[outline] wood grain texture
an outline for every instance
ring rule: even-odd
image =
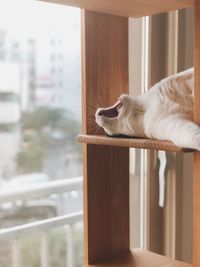
[[[103,131],[98,131],[95,119],[95,112],[98,107],[108,106],[114,103],[119,96],[124,93],[128,93],[128,19],[120,17],[96,13],[95,12],[85,11],[84,21],[85,25],[85,37],[83,41],[84,45],[83,52],[84,56],[83,63],[85,66],[83,77],[83,83],[84,89],[83,94],[86,116],[83,112],[84,130],[88,134],[93,134],[97,133],[102,135]]]
[[[181,148],[173,144],[172,142],[168,141],[162,141],[153,139],[125,138],[108,137],[104,136],[86,135],[80,135],[77,137],[77,141],[83,143],[101,145],[113,146],[122,147],[129,147],[145,149],[160,150],[175,152],[192,152],[195,150],[185,148]]]
[[[51,2],[73,6],[88,10],[115,15],[123,16],[128,17],[139,17],[156,14],[189,7],[193,6],[193,0],[136,0],[44,0],[42,1]]]
[[[138,249],[136,249],[131,252],[128,257],[125,258],[121,257],[121,259],[113,259],[112,261],[104,263],[93,265],[89,265],[89,267],[193,267],[189,264],[178,261],[173,260],[167,257],[162,256],[151,252]]]
[[[199,267],[200,265],[200,152],[196,152],[195,154],[194,152],[193,179],[193,266],[195,267]],[[199,0],[195,0],[195,56],[194,54],[195,62],[195,80],[194,103],[194,119],[196,123],[200,124],[200,33],[199,29],[200,21],[200,2]]]
[[[84,242],[85,252],[85,266],[94,263],[108,260],[109,258],[129,252],[129,153],[128,148],[88,145],[83,145],[84,151],[83,155],[84,161],[84,226],[85,238]],[[94,134],[96,131],[95,118],[94,116],[97,106],[108,106],[112,104],[120,94],[128,92],[128,19],[126,18],[96,13],[89,11],[82,11],[82,30],[83,94],[83,133],[88,134]]]
[[[159,198],[159,165],[157,151],[153,150],[149,150],[147,157],[147,249],[151,251],[156,253],[163,254],[164,248],[164,221],[163,217],[164,213],[164,209],[158,206]],[[150,87],[151,87],[162,79],[166,77],[167,61],[167,47],[168,41],[166,32],[167,26],[167,14],[159,14],[150,18],[150,32],[149,63],[149,83]]]

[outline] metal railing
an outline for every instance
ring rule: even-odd
[[[9,202],[13,202],[18,200],[22,200],[24,201],[49,196],[53,194],[59,194],[72,191],[78,191],[82,190],[82,177],[75,177],[77,178],[66,179],[54,181],[39,183],[41,184],[36,184],[29,186],[25,186],[19,189],[14,189],[16,190],[10,189],[6,190],[6,188],[1,192],[0,193],[0,204],[2,203]]]
[[[75,253],[74,249],[73,230],[73,225],[78,222],[82,221],[82,211],[77,212],[69,214],[46,219],[17,226],[6,228],[0,230],[0,242],[8,239],[12,240],[12,267],[21,267],[20,239],[22,236],[27,235],[34,232],[42,232],[40,243],[41,245],[40,253],[41,261],[41,267],[49,267],[48,260],[48,250],[47,231],[53,228],[64,226],[66,230],[66,244],[67,242],[66,251],[67,249],[66,267],[74,267],[74,261]],[[77,177],[77,178],[62,180],[47,182],[30,186],[26,186],[22,188],[14,190],[12,189],[0,192],[0,204],[10,202],[12,203],[19,200],[22,201],[28,201],[34,199],[46,197],[57,194],[60,194],[73,191],[82,191],[82,177]]]

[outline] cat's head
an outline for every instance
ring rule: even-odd
[[[105,108],[99,108],[96,112],[95,116],[97,124],[103,128],[105,132],[109,135],[119,135],[121,134],[129,136],[143,136],[143,117],[144,111],[142,106],[140,102],[137,98],[133,98],[124,94],[119,97],[117,102],[113,106]]]

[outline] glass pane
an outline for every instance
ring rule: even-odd
[[[11,241],[3,241],[3,244],[0,244],[0,266],[3,267],[8,267],[12,266],[12,248],[11,244],[12,245]]]
[[[81,58],[80,29],[80,10],[75,8],[32,0],[0,1],[0,145],[1,149],[0,156],[0,205],[1,229],[33,222],[82,211],[82,192],[72,187],[69,192],[55,193],[48,197],[46,193],[38,198],[34,198],[31,189],[45,189],[49,182],[57,181],[57,192],[63,188],[63,180],[71,183],[75,179],[82,176],[82,155],[81,146],[76,143],[76,137],[81,129]],[[11,243],[6,250],[0,249],[0,259],[8,258],[2,263],[2,267],[12,266],[12,260],[18,249],[20,254],[19,260],[23,266],[38,267],[41,263],[41,238],[45,244],[43,233],[27,234],[15,242],[10,238]],[[48,245],[48,266],[66,266],[67,245],[62,246],[66,239],[62,232],[64,227],[55,228],[47,231]],[[82,258],[82,227],[75,226],[72,233],[75,245],[77,249],[74,258],[75,266],[81,266]],[[30,188],[30,197],[24,197],[24,193],[19,190]],[[1,201],[2,194],[6,195],[6,202]],[[13,200],[9,202],[8,195],[11,195]],[[14,199],[17,190],[20,194]],[[0,240],[0,247],[5,242]]]

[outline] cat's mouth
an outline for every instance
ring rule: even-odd
[[[122,107],[122,103],[121,100],[118,100],[113,106],[103,109],[99,110],[97,114],[96,115],[108,118],[114,118],[118,116],[121,108]]]

